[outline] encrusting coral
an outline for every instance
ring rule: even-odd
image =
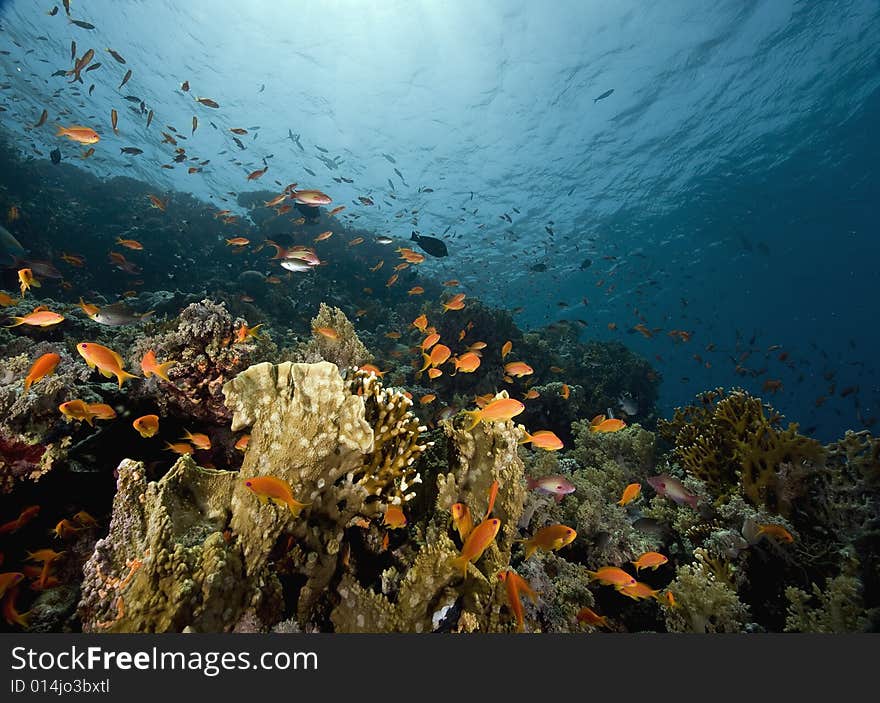
[[[229,509],[236,473],[204,469],[196,466],[191,457],[183,456],[159,482],[147,482],[143,463],[125,460],[119,465],[116,497],[108,535],[99,541],[85,567],[79,612],[85,632],[154,632],[181,631],[187,627],[200,631],[224,631],[235,623],[248,591],[253,585],[241,580],[242,563],[239,547],[223,538],[229,519]]]

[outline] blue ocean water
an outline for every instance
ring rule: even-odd
[[[582,320],[582,338],[619,339],[652,361],[663,378],[660,402],[665,413],[709,387],[741,385],[759,394],[823,441],[873,422],[879,397],[875,316],[880,137],[880,5],[873,1],[585,2],[326,2],[287,5],[274,2],[71,1],[71,16],[95,28],[71,25],[60,2],[21,0],[2,3],[2,130],[26,154],[55,148],[53,130],[32,128],[43,109],[66,124],[92,124],[103,136],[96,155],[78,165],[103,178],[124,174],[246,214],[228,194],[242,190],[247,173],[268,164],[272,176],[331,192],[343,204],[368,196],[375,205],[356,208],[358,226],[404,238],[413,230],[446,238],[451,256],[425,263],[427,273],[460,280],[468,294],[517,311],[517,323],[535,328],[560,319]],[[187,151],[211,162],[196,174],[161,167],[174,152],[159,136],[164,125],[175,125],[187,139]],[[71,68],[71,41],[94,48],[102,67],[86,77],[78,95],[54,71]],[[124,96],[138,97],[156,116],[148,130],[138,103]],[[119,136],[110,131],[110,109],[119,110]],[[216,110],[193,101],[207,96],[221,105]],[[247,128],[238,147],[229,128]],[[119,152],[128,145],[144,150],[136,158]],[[125,66],[110,58],[106,46],[125,56]],[[763,389],[767,380],[782,382],[778,391]]]

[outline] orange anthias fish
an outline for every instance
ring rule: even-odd
[[[144,378],[149,378],[154,375],[170,383],[171,382],[167,375],[167,370],[178,362],[170,361],[159,363],[156,358],[155,353],[152,349],[145,353],[140,363]]]
[[[501,356],[503,360],[512,350],[512,341],[507,341],[502,345]]]
[[[129,249],[139,251],[144,249],[143,245],[139,241],[132,239],[124,239],[117,236],[116,243]]]
[[[58,409],[67,420],[73,420],[84,421],[93,426],[93,421],[95,416],[87,403],[80,399],[74,400],[65,402],[59,405]]]
[[[621,506],[624,506],[639,497],[641,493],[641,484],[637,483],[631,483],[625,487],[621,497],[617,504]]]
[[[159,427],[159,417],[154,414],[149,414],[140,417],[133,421],[132,425],[137,432],[144,438],[148,438],[157,434]]]
[[[193,447],[188,443],[184,442],[172,443],[166,442],[165,445],[166,450],[182,455],[192,455],[194,451]]]
[[[289,484],[282,479],[270,476],[259,476],[242,480],[245,486],[256,495],[260,502],[265,503],[269,501],[279,505],[288,507],[294,517],[298,516],[302,509],[309,505],[309,503],[301,503],[294,498]]]
[[[528,400],[535,399],[540,397],[540,393],[536,389],[532,388],[527,391],[527,392],[524,396],[524,400]]]
[[[116,376],[119,388],[121,388],[124,380],[137,378],[139,377],[123,370],[124,363],[122,357],[116,352],[102,345],[91,342],[82,342],[77,345],[77,350],[91,369],[97,368],[102,375],[107,378]]]
[[[481,364],[481,358],[476,352],[471,351],[457,357],[453,360],[456,372],[467,373],[473,373]]]
[[[313,327],[313,332],[321,335],[330,340],[335,341],[339,341],[340,338],[338,333],[335,329],[328,327]]]
[[[511,362],[504,365],[505,374],[516,377],[520,377],[533,374],[534,372],[533,368],[524,362]]]
[[[114,420],[117,415],[116,411],[109,405],[100,403],[89,403],[88,406],[89,411],[95,419],[106,420]]]
[[[35,277],[31,268],[21,268],[17,273],[20,284],[21,296],[24,297],[26,291],[33,287],[41,287],[40,282]]]
[[[167,202],[154,195],[150,194],[148,197],[151,203],[151,206],[164,212],[167,206]]]
[[[91,128],[79,126],[64,127],[58,124],[55,136],[63,136],[76,142],[87,145],[97,143],[100,139],[99,135]]]
[[[498,579],[505,583],[507,598],[512,611],[517,621],[517,632],[524,632],[524,621],[522,605],[520,598],[520,593],[525,593],[533,602],[537,602],[537,595],[528,582],[512,569],[506,569],[508,570],[498,573]]]
[[[225,240],[227,245],[232,246],[242,247],[248,245],[250,242],[250,240],[244,237],[237,237],[233,238],[228,238]]]
[[[253,327],[249,327],[245,322],[240,327],[236,329],[235,343],[242,343],[246,342],[248,338],[252,337],[256,338],[259,334],[257,330],[264,325],[261,323]]]
[[[518,443],[522,444],[531,442],[533,448],[539,448],[548,451],[556,451],[562,449],[564,445],[561,439],[551,431],[547,430],[542,430],[532,434],[526,433],[524,439]]]
[[[60,361],[60,356],[56,353],[46,353],[41,356],[34,362],[25,378],[24,385],[24,393],[27,393],[33,383],[35,383],[52,374]]]
[[[463,543],[473,529],[473,519],[469,507],[465,504],[460,502],[452,505],[450,509],[453,521],[453,524]]]
[[[0,526],[0,534],[8,534],[13,533],[25,526],[39,514],[40,510],[40,506],[30,506],[22,510],[17,518]]]
[[[98,521],[92,516],[87,512],[83,510],[76,513],[73,517],[74,520],[81,525],[89,527],[98,527],[99,525]]]
[[[424,365],[419,371],[424,371],[430,367],[438,367],[448,361],[451,355],[451,351],[448,346],[441,344],[436,344],[431,350],[430,355],[426,354],[423,354]]]
[[[32,312],[22,317],[11,316],[11,319],[15,321],[12,325],[6,325],[7,328],[23,325],[42,327],[49,327],[60,323],[66,318],[62,315],[48,310],[43,307],[38,307]]]
[[[497,480],[493,480],[489,490],[488,497],[488,503],[487,510],[483,519],[487,519],[492,513],[494,509],[494,505],[498,494],[499,488],[499,483]]]
[[[606,616],[600,616],[587,606],[579,610],[576,617],[577,622],[596,627],[609,627]]]
[[[455,568],[462,568],[462,578],[466,578],[468,562],[477,562],[485,550],[494,540],[500,528],[501,521],[497,518],[490,518],[482,522],[472,530],[465,541],[459,556],[453,559],[452,563]]]
[[[464,414],[472,419],[472,424],[465,429],[469,430],[473,429],[479,422],[501,422],[509,420],[518,415],[525,409],[524,404],[516,399],[508,398],[500,398],[490,402],[482,408],[472,411],[464,411]]]
[[[74,523],[67,519],[61,519],[53,529],[52,532],[58,539],[66,539],[87,528],[83,526],[76,526]]]
[[[400,506],[390,505],[386,509],[382,524],[390,529],[398,529],[404,527],[407,523],[406,517]]]
[[[528,559],[539,549],[546,552],[552,551],[556,551],[569,544],[577,537],[577,533],[574,529],[564,525],[557,524],[544,527],[540,529],[530,538],[516,541],[524,543],[525,554],[525,558]]]
[[[791,543],[795,540],[791,533],[782,526],[777,524],[761,524],[756,531],[756,536],[766,535],[778,539],[783,542],[787,543]]]
[[[616,432],[623,429],[627,426],[624,421],[616,418],[608,418],[610,419],[605,419],[596,424],[591,424],[590,431],[592,432],[607,433]]]
[[[250,439],[250,434],[245,434],[235,442],[234,447],[237,451],[246,452]]]
[[[211,441],[207,434],[199,433],[192,433],[188,430],[185,430],[185,435],[180,439],[185,439],[190,441],[196,447],[201,450],[207,450],[211,449]]]
[[[11,306],[15,304],[15,299],[14,299],[6,293],[0,290],[0,306],[6,307]]]
[[[597,580],[603,585],[611,585],[618,589],[625,587],[635,586],[636,582],[635,578],[618,567],[607,566],[599,568],[597,571],[588,571],[591,580]]]
[[[637,582],[631,585],[617,588],[619,593],[635,600],[640,600],[650,598],[657,598],[659,591],[651,588],[649,585],[641,582]]]
[[[421,342],[420,347],[423,351],[427,351],[429,349],[440,340],[441,336],[439,333],[432,333],[425,337]]]
[[[424,313],[415,319],[412,323],[418,330],[424,333],[427,328],[428,324],[427,316]]]
[[[425,291],[423,287],[421,286],[414,286],[408,291],[408,295],[420,295],[424,293]]]
[[[650,551],[643,554],[635,561],[630,562],[635,566],[637,573],[643,568],[655,570],[668,562],[668,558],[665,556],[656,552]]]
[[[465,307],[464,300],[466,296],[464,293],[459,293],[446,302],[441,304],[444,309],[444,313],[450,311],[450,310],[455,311],[463,309]]]

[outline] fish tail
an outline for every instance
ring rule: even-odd
[[[25,394],[28,392],[31,385],[33,381],[29,378],[26,378],[24,383],[23,394]]]
[[[430,357],[426,354],[424,353],[422,354],[425,364],[420,370],[419,373],[423,372],[427,369],[428,369],[431,364],[431,362]]]
[[[534,439],[533,438],[528,432],[525,432],[525,434],[524,438],[519,441],[518,444],[525,444],[530,442]]]
[[[465,415],[466,415],[472,419],[472,423],[466,428],[466,432],[472,430],[480,422],[481,416],[481,410],[475,410],[473,411],[463,411]]]
[[[298,517],[299,513],[306,507],[312,503],[302,503],[292,498],[287,504],[293,516],[294,517]]]
[[[529,540],[524,543],[525,555],[525,560],[528,560],[535,552],[537,550],[537,546],[530,540]]]
[[[123,381],[127,379],[133,379],[140,378],[136,375],[134,375],[124,371],[125,370],[121,370],[116,374],[118,381],[118,387],[121,389],[123,385]]]
[[[167,382],[171,382],[167,375],[168,369],[173,366],[176,365],[176,361],[169,361],[157,365],[154,372],[155,374]]]
[[[462,577],[466,579],[467,572],[467,568],[468,560],[463,556],[458,556],[451,561],[453,567],[457,569],[461,567],[462,573]]]
[[[66,128],[59,124],[56,124],[56,131],[55,136],[64,136],[67,132]],[[68,76],[71,73],[73,72],[68,72]]]
[[[25,318],[12,316],[11,319],[12,319],[16,321],[14,324],[5,326],[5,327],[9,328],[17,326],[24,324],[24,319]]]

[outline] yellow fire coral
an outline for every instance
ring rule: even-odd
[[[717,497],[724,499],[738,487],[749,501],[784,515],[789,515],[793,502],[803,491],[802,481],[806,470],[805,462],[820,460],[823,454],[822,446],[816,441],[799,434],[795,422],[783,430],[777,413],[744,390],[735,389],[726,394],[722,388],[698,396],[699,404],[677,409],[672,420],[658,423],[660,434],[675,443],[675,456],[689,473],[705,482]]]

